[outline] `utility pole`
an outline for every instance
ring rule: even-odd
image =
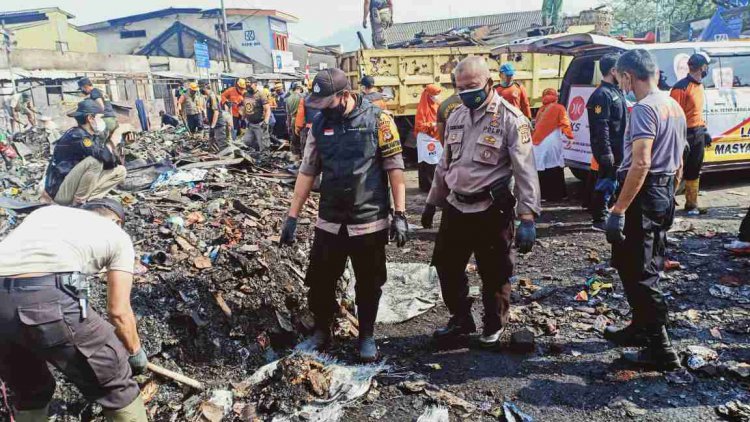
[[[228,31],[227,18],[224,0],[221,0],[221,6],[223,26],[223,35],[224,49],[226,61],[225,67],[227,72],[230,73],[231,71],[231,48],[229,44]]]
[[[3,47],[6,53],[6,57],[8,69],[10,77],[12,92],[13,95],[17,94],[15,79],[13,72],[11,60],[12,37],[10,31],[6,30],[5,23],[3,20],[2,25]]]

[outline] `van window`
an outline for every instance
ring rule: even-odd
[[[560,89],[561,96],[560,101],[561,104],[567,104],[569,94],[571,86],[576,85],[595,85],[595,75],[597,72],[598,60],[591,56],[583,56],[574,58],[568,67],[562,82]]]
[[[678,49],[672,48],[670,49],[657,49],[649,50],[655,57],[660,73],[660,81],[659,88],[663,90],[670,88],[679,80],[687,76],[688,70],[687,62],[689,58],[695,51],[694,49]]]
[[[711,88],[715,87],[726,88],[750,87],[750,54],[739,56],[712,56],[712,63],[709,68],[707,77],[705,78],[704,83],[706,88]]]

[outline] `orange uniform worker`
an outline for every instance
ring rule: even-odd
[[[245,79],[240,78],[236,81],[235,86],[227,89],[221,94],[221,103],[223,108],[229,110],[232,116],[233,130],[233,138],[236,139],[241,128],[242,122],[240,111],[240,107],[243,101],[246,90],[247,83]]]
[[[307,137],[312,126],[313,120],[316,114],[318,114],[320,110],[306,105],[306,98],[302,98],[300,101],[295,122],[295,133],[299,134],[302,151],[304,151]]]
[[[502,79],[500,83],[495,86],[496,92],[512,105],[519,109],[528,119],[531,119],[531,110],[528,95],[524,86],[518,82],[514,80],[515,70],[514,66],[510,63],[505,63],[500,68],[500,75]]]
[[[685,209],[689,215],[699,215],[698,205],[699,181],[704,159],[705,148],[711,144],[711,138],[707,131],[704,115],[705,93],[702,81],[707,75],[707,70],[711,59],[705,54],[696,53],[688,59],[689,74],[673,86],[670,95],[679,103],[685,114],[687,121],[687,140],[688,146],[684,160],[685,165],[684,169],[685,191],[686,198]]]
[[[419,186],[421,191],[425,192],[429,192],[433,181],[435,169],[442,155],[442,146],[439,141],[440,135],[437,124],[440,101],[438,97],[442,91],[441,87],[434,84],[430,84],[425,87],[418,105],[415,120],[415,133],[417,145],[419,174]]]
[[[563,154],[564,145],[570,145],[574,138],[571,123],[564,105],[558,103],[558,92],[552,88],[548,88],[543,91],[543,104],[538,113],[532,139],[536,167],[539,177],[542,200],[559,201],[567,197],[564,170],[565,165]]]

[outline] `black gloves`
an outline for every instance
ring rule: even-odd
[[[519,252],[524,254],[532,251],[532,249],[536,239],[536,233],[535,222],[527,220],[522,220],[517,232],[516,237],[516,244],[519,248]]]
[[[428,229],[432,228],[433,224],[434,216],[436,211],[436,207],[434,205],[426,204],[422,214],[421,221],[423,228]]]
[[[624,232],[623,234],[624,229],[625,219],[624,215],[616,214],[610,212],[605,225],[606,238],[609,244],[617,244],[622,243],[625,239]]]
[[[707,132],[704,136],[704,141],[705,147],[709,147],[712,146],[712,136],[708,133]]]
[[[295,242],[296,238],[297,218],[292,217],[288,216],[285,221],[283,227],[280,239],[280,245],[291,245]]]
[[[406,217],[403,212],[398,211],[394,213],[390,229],[390,237],[391,241],[395,240],[398,247],[403,247],[406,243],[408,239],[408,225]]]
[[[148,359],[146,353],[142,347],[133,355],[129,355],[128,362],[134,375],[140,375],[146,372],[148,363]]]

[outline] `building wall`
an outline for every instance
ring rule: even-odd
[[[76,52],[85,52],[92,53],[97,52],[97,42],[95,36],[79,31],[73,26],[68,23],[67,16],[56,12],[48,14],[49,20],[36,25],[18,29],[14,29],[18,49],[38,49],[59,51],[59,42],[67,42],[67,51]]]
[[[178,14],[164,17],[150,19],[121,26],[92,31],[96,35],[99,51],[104,53],[117,54],[131,54],[143,47],[178,21],[215,39],[221,39],[215,27],[220,23],[220,19],[215,17],[203,18],[201,14]],[[232,47],[265,66],[272,67],[271,51],[272,45],[269,18],[265,16],[234,16],[230,15],[227,19],[229,25],[242,23],[242,30],[229,30],[229,39]],[[144,30],[147,36],[138,38],[121,38],[121,31],[139,31]]]

